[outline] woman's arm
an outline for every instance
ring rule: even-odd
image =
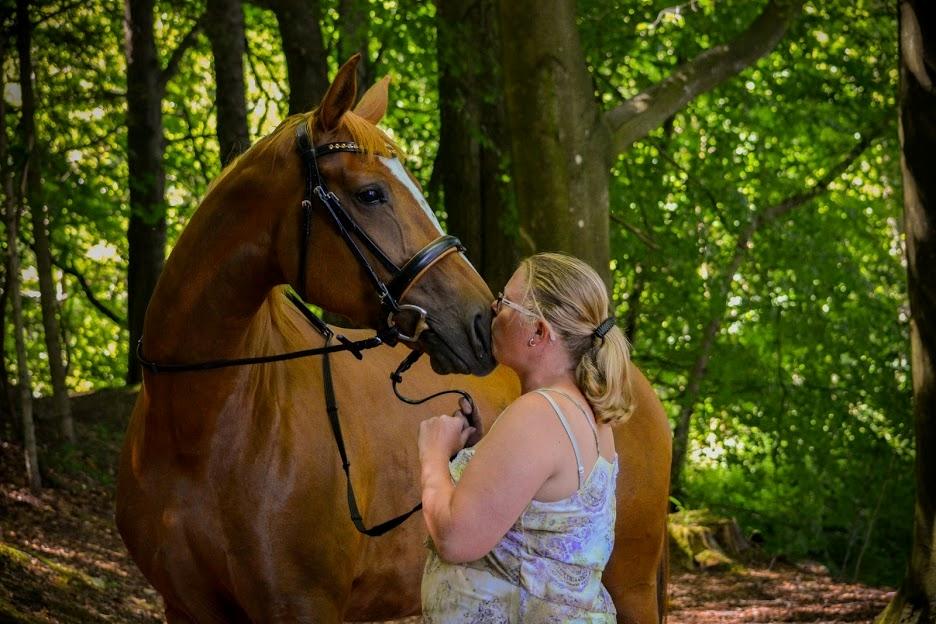
[[[454,436],[464,424],[464,420],[446,416],[424,421],[420,431],[420,446],[423,513],[429,533],[441,557],[449,562],[463,562],[475,560],[487,554],[513,525],[541,487],[555,473],[564,438],[561,427],[545,400],[533,394],[527,394],[516,400],[500,415],[492,428],[476,447],[475,454],[457,485],[452,484],[447,461],[458,441]]]

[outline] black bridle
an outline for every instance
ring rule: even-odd
[[[332,378],[329,353],[349,351],[359,360],[363,357],[362,351],[385,344],[394,345],[399,341],[415,344],[425,329],[431,329],[427,310],[417,305],[400,303],[403,297],[428,269],[448,254],[466,250],[457,237],[443,235],[426,245],[401,267],[397,266],[344,209],[338,197],[329,190],[319,170],[318,158],[340,152],[365,153],[355,142],[333,142],[314,147],[304,122],[298,125],[296,132],[297,148],[305,166],[306,189],[301,205],[300,247],[297,285],[300,297],[287,293],[288,298],[326,340],[323,347],[272,355],[218,360],[187,364],[159,363],[145,359],[142,350],[142,336],[137,345],[136,354],[141,366],[152,373],[173,373],[202,371],[239,366],[270,363],[321,355],[323,359],[323,379],[327,413],[346,477],[348,503],[352,521],[359,532],[372,536],[379,536],[396,527],[421,508],[421,502],[409,511],[371,528],[365,527],[357,505],[350,478],[350,465],[342,436]],[[381,310],[381,324],[375,336],[364,340],[352,341],[334,332],[307,308],[304,300],[306,285],[306,268],[315,198],[319,201],[338,232],[373,284]],[[463,390],[449,390],[438,392],[422,399],[410,399],[401,395],[397,387],[403,381],[402,376],[422,355],[422,350],[414,349],[390,376],[394,393],[402,402],[417,405],[446,394],[459,394],[470,403],[472,416],[477,413],[472,397]],[[389,283],[382,280],[354,238],[362,243],[391,276]],[[397,317],[403,313],[416,314],[416,320],[405,334],[400,327]],[[340,344],[329,344],[334,337]]]
[[[364,153],[355,142],[336,142],[313,147],[305,124],[301,123],[297,128],[296,135],[298,149],[306,167],[306,191],[302,204],[302,217],[298,280],[300,295],[304,297],[308,244],[311,232],[311,219],[313,211],[313,197],[317,198],[348,247],[373,284],[384,315],[381,334],[385,342],[415,342],[426,325],[427,310],[415,305],[399,303],[401,299],[418,278],[431,266],[450,253],[466,251],[458,237],[443,235],[426,245],[401,267],[397,266],[371,238],[357,224],[345,210],[337,196],[329,190],[319,171],[318,158],[340,152]],[[411,312],[418,315],[415,335],[406,335],[400,331],[394,319],[402,312]],[[382,280],[356,242],[356,237],[392,276],[388,284]]]

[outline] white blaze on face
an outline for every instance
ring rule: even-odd
[[[380,157],[381,161],[389,170],[407,189],[435,226],[440,236],[445,235],[438,220],[422,193],[406,171],[399,159],[395,158]]]
[[[423,210],[434,225],[440,237],[445,235],[437,218],[422,193],[406,171],[399,159],[395,158],[381,157],[378,158],[387,168],[404,186],[411,194],[414,199]],[[480,275],[475,268],[463,253],[458,253],[462,258],[472,269],[476,274]]]

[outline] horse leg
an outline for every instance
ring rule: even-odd
[[[168,624],[199,624],[248,623],[252,621],[243,610],[231,600],[218,596],[203,586],[181,596],[174,596],[172,601],[164,598],[164,613]]]
[[[238,569],[234,576],[236,591],[243,612],[245,622],[341,624],[350,594],[351,579],[345,574],[339,573],[337,567],[325,566],[323,570],[334,570],[332,577],[322,577],[317,573],[309,574],[300,567],[294,567],[285,563],[286,556],[278,558],[279,566],[270,575],[263,578],[256,570]]]
[[[217,570],[199,563],[205,559],[190,548],[183,540],[180,533],[164,541],[157,557],[156,573],[155,578],[149,579],[162,595],[167,622],[207,624],[238,623],[249,623],[251,620],[220,580],[222,575]]]
[[[661,554],[659,548],[648,548],[647,539],[637,540],[622,539],[618,537],[615,546],[615,554],[608,563],[602,579],[616,607],[618,623],[631,623],[650,624],[662,621],[659,600],[660,580],[659,570],[663,563],[660,558]]]
[[[314,591],[308,595],[278,596],[261,621],[273,623],[304,623],[341,624],[344,607],[332,598]]]
[[[657,603],[657,589],[655,583],[647,584],[612,587],[608,587],[617,611],[617,623],[622,624],[650,624],[660,622]]]
[[[269,623],[304,623],[341,624],[348,591],[343,592],[342,598],[336,597],[333,591],[320,587],[308,587],[301,583],[274,582],[268,583],[254,583],[252,579],[239,586],[236,600],[225,590],[189,569],[184,578],[178,577],[172,588],[171,599],[164,594],[166,619],[168,623],[229,624],[260,622]],[[245,580],[251,577],[241,576]]]
[[[167,624],[194,624],[195,621],[182,611],[166,603],[164,611],[165,617]]]

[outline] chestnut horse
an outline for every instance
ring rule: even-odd
[[[379,538],[359,534],[349,517],[345,478],[324,406],[321,357],[171,374],[148,370],[127,431],[119,469],[115,518],[122,537],[138,567],[162,596],[168,622],[330,622],[389,619],[417,614],[426,532],[418,514]],[[442,234],[416,185],[391,154],[392,142],[375,126],[387,108],[386,80],[375,85],[354,109],[356,57],[341,69],[315,112],[293,117],[231,164],[215,181],[174,248],[148,307],[140,353],[158,363],[184,363],[272,354],[323,346],[324,339],[286,298],[281,284],[288,284],[312,302],[372,328],[387,327],[386,309],[374,292],[374,280],[343,239],[325,204],[313,203],[309,232],[302,224],[305,170],[296,149],[296,129],[304,126],[316,146],[355,144],[368,154],[337,150],[317,159],[318,172],[356,224],[399,267]],[[400,402],[393,393],[387,376],[410,350],[385,346],[365,352],[361,362],[348,351],[331,355],[331,367],[354,490],[365,524],[371,526],[407,510],[420,499],[416,435],[421,419],[454,409],[456,401],[438,399],[415,408]],[[407,373],[402,389],[414,397],[456,386],[473,394],[485,428],[520,390],[511,372],[495,367],[490,351],[491,291],[460,252],[434,255],[398,298],[430,312],[418,346],[431,356]],[[604,577],[623,621],[654,622],[658,617],[658,577],[664,545],[670,445],[668,421],[650,385],[634,367],[638,412],[615,432],[620,464],[616,547]],[[373,334],[362,330],[339,330],[355,341]],[[364,255],[376,266],[374,251]]]

